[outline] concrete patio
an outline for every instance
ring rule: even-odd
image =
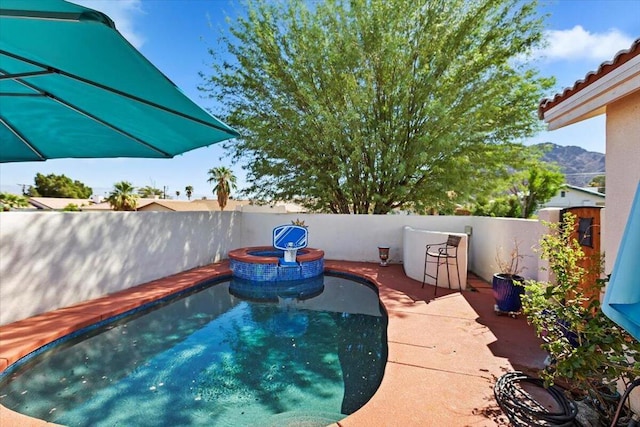
[[[493,397],[493,385],[497,377],[508,371],[517,370],[534,373],[543,366],[545,355],[532,329],[523,317],[515,318],[496,315],[493,310],[494,301],[489,284],[470,273],[468,283],[472,290],[461,292],[440,288],[434,298],[434,286],[421,287],[421,283],[405,276],[402,265],[397,264],[381,267],[374,263],[326,261],[326,270],[346,272],[367,278],[378,286],[380,298],[388,314],[388,359],[383,380],[378,391],[364,407],[335,424],[342,427],[353,426],[503,426],[509,424]],[[0,327],[0,370],[4,368],[41,346],[75,330],[194,285],[215,276],[230,274],[227,261],[223,261],[157,280],[100,298],[19,321]],[[0,425],[5,426],[36,426],[52,424],[26,417],[0,406]]]

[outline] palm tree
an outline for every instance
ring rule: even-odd
[[[231,188],[236,189],[236,177],[229,168],[223,166],[211,169],[207,173],[211,176],[208,180],[209,183],[216,183],[213,189],[213,193],[216,194],[219,205],[222,211],[224,210],[231,192]]]
[[[176,198],[180,198],[179,197],[181,193],[180,191],[176,190],[175,193],[176,194]]]
[[[153,198],[157,195],[159,197],[163,195],[163,191],[159,189],[152,186],[147,186],[140,188],[136,191],[140,197],[147,198]]]
[[[185,187],[185,192],[187,196],[189,201],[190,201],[191,196],[193,192],[193,187],[190,185],[189,185]]]
[[[134,193],[135,187],[130,182],[122,181],[115,184],[113,189],[107,198],[108,202],[115,211],[135,211],[137,206],[137,202],[138,196]]]

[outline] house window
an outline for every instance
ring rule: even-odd
[[[566,191],[563,190],[562,192],[561,190],[560,197],[564,198],[566,195]]]

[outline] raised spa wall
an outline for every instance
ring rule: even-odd
[[[276,256],[261,256],[251,254],[258,252],[273,252],[277,250],[270,246],[260,246],[235,249],[229,252],[230,267],[234,276],[242,279],[259,282],[269,282],[299,280],[311,278],[319,276],[324,271],[324,251],[317,249],[310,248],[298,249],[296,259],[298,265],[280,265],[280,258]]]

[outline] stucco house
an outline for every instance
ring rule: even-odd
[[[137,211],[221,211],[218,201],[213,199],[203,199],[191,201],[167,200],[158,199],[138,207]],[[229,199],[224,210],[228,212],[233,211],[260,213],[293,213],[306,211],[301,207],[291,203],[279,203],[271,205],[260,205],[254,204],[249,200],[245,200]]]
[[[209,200],[209,199],[189,201],[173,200],[159,199],[150,202],[138,207],[137,211],[180,211],[184,212],[189,211],[219,211],[221,210],[217,200]],[[243,202],[230,199],[225,208],[226,211],[231,211],[236,210],[237,206],[241,206]],[[246,203],[250,203],[247,200]]]
[[[191,201],[182,200],[139,198],[137,202],[137,211],[143,212],[150,211],[170,212],[221,211],[218,201],[215,199],[199,199]],[[235,211],[253,213],[298,213],[307,212],[304,208],[293,203],[287,203],[281,202],[271,205],[262,205],[254,204],[249,200],[245,200],[229,199],[224,210],[227,212]],[[102,202],[104,203],[94,204],[82,208],[83,211],[111,211],[112,209],[108,202]]]
[[[62,198],[48,197],[30,197],[28,201],[30,205],[39,210],[53,210],[60,211],[64,210],[67,206],[71,205],[75,205],[79,208],[84,208],[94,203],[89,199]]]
[[[640,192],[640,40],[638,37],[629,49],[621,51],[610,61],[602,63],[598,69],[551,99],[543,99],[539,105],[539,117],[547,123],[550,130],[561,128],[601,114],[606,114],[606,140],[605,159],[607,167],[606,180],[607,184],[605,213],[602,223],[603,246],[605,257],[605,273],[613,273],[603,301],[603,311],[616,322],[636,336],[640,323],[638,313],[638,284],[636,280],[628,280],[635,276],[627,271],[630,264],[637,271],[637,254],[635,250],[640,244],[639,227],[631,228],[633,234],[624,236],[626,224],[639,224],[640,209],[636,206],[632,212],[636,191]],[[635,413],[640,412],[640,391],[635,390],[631,395],[631,406]],[[614,290],[617,296],[615,309],[609,304]],[[622,263],[616,264],[622,242],[625,246],[621,254]],[[625,279],[618,281],[616,276],[620,276],[622,271]],[[636,217],[631,218],[631,211]]]
[[[561,208],[581,206],[605,206],[605,194],[599,192],[594,188],[583,188],[566,184],[564,184],[560,189],[557,194],[541,207],[547,208],[556,207]]]
[[[640,37],[632,43],[630,48],[619,52],[612,60],[602,63],[596,71],[589,72],[584,79],[579,80],[571,87],[549,99],[544,99],[540,102],[538,110],[539,116],[548,126],[548,130],[555,130],[602,114],[606,114],[606,149],[605,156],[607,168],[606,179],[607,184],[606,201],[606,211],[603,224],[605,263],[605,273],[612,271],[636,189],[640,179]]]

